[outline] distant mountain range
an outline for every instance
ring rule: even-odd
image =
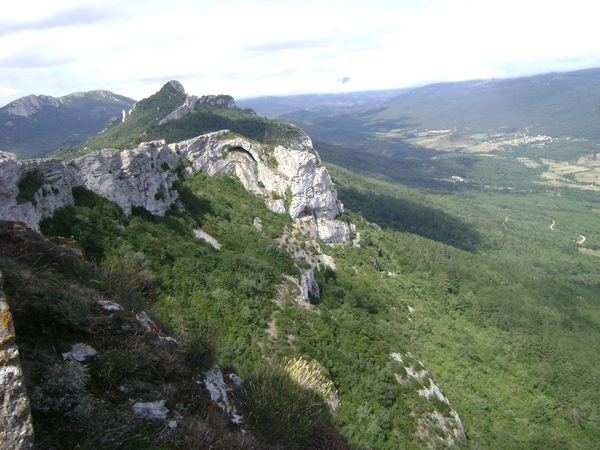
[[[42,156],[67,143],[81,142],[102,129],[111,118],[122,116],[123,110],[129,111],[136,102],[132,99],[103,90],[79,92],[57,98],[43,95],[30,95],[14,101],[0,109],[0,150],[15,153],[21,158],[29,158]]]
[[[0,150],[16,153],[21,158],[39,157],[61,148],[82,153],[85,146],[89,149],[101,147],[128,148],[142,141],[160,138],[173,142],[225,127],[260,141],[269,134],[264,118],[257,120],[256,115],[283,120],[301,127],[315,140],[341,144],[366,143],[374,137],[373,133],[385,133],[392,131],[455,129],[457,134],[522,131],[529,135],[569,136],[600,141],[600,68],[574,72],[549,74],[505,80],[475,80],[462,82],[434,84],[418,88],[358,92],[342,94],[312,94],[288,96],[272,96],[238,100],[237,105],[230,96],[205,96],[198,98],[188,96],[169,83],[160,91],[139,103],[127,121],[122,123],[123,111],[129,111],[134,105],[134,100],[106,91],[95,91],[71,94],[60,98],[29,95],[0,108]],[[106,132],[82,143],[106,128]],[[193,111],[191,115],[181,114],[182,110]]]
[[[346,93],[326,94],[307,94],[284,96],[267,96],[237,100],[237,104],[243,108],[249,107],[256,111],[259,115],[270,118],[276,118],[280,116],[300,109],[305,110],[313,110],[322,113],[331,113],[349,108],[380,104],[400,94],[411,90],[411,88],[402,88],[398,89],[363,91]]]
[[[545,134],[555,136],[570,136],[593,139],[600,139],[600,68],[566,73],[556,73],[504,80],[479,80],[456,83],[446,83],[430,85],[399,95],[383,105],[381,111],[372,111],[368,121],[373,125],[380,123],[384,128],[389,121],[397,124],[402,120],[420,127],[425,126],[435,128],[470,127],[472,131],[508,131],[527,128],[530,134]]]
[[[284,111],[278,118],[299,125],[314,139],[337,143],[355,143],[371,139],[373,132],[386,132],[392,130],[431,129],[455,129],[459,132],[472,133],[494,131],[507,132],[521,130],[531,135],[569,136],[590,139],[600,139],[600,68],[574,72],[549,74],[502,80],[475,80],[460,82],[434,84],[414,89],[408,89],[392,97],[383,95],[392,91],[374,91],[366,98],[361,98],[357,92],[357,101],[350,101],[352,95],[264,97],[244,100],[243,104],[256,110],[259,114],[263,111],[269,113]],[[377,92],[382,93],[377,102]],[[316,105],[319,101],[327,106]]]

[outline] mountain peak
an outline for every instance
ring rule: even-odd
[[[174,89],[183,94],[186,94],[185,89],[181,83],[175,80],[171,80],[164,86],[168,85],[172,86]]]
[[[60,99],[43,95],[38,96],[34,95],[30,95],[14,101],[8,105],[4,111],[7,114],[15,116],[28,117],[39,111],[45,106],[49,106],[58,107],[61,103]]]

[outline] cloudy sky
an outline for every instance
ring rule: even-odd
[[[40,94],[59,96],[78,91],[105,89],[139,100],[152,94],[170,79],[180,80],[190,94],[228,94],[241,98],[263,95],[349,91],[417,86],[439,81],[454,81],[479,78],[502,78],[556,71],[568,71],[600,66],[600,40],[597,35],[596,5],[590,0],[549,1],[533,0],[223,0],[130,0],[67,0],[39,1],[19,0],[4,3],[0,8],[0,106],[25,95]]]

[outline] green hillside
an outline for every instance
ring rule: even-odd
[[[594,359],[600,350],[600,232],[597,227],[600,165],[593,140],[538,140],[507,132],[475,133],[482,123],[503,123],[498,114],[469,126],[469,113],[455,115],[470,128],[468,136],[395,131],[394,123],[417,123],[417,117],[396,109],[399,98],[377,109],[350,109],[329,115],[313,111],[295,111],[298,123],[316,131],[315,147],[327,165],[346,208],[342,218],[355,224],[361,246],[317,243],[298,232],[289,216],[268,211],[262,199],[247,193],[236,178],[188,174],[182,167],[177,188],[181,202],[159,218],[138,207],[125,217],[116,205],[82,188],[74,188],[75,205],[61,210],[40,225],[45,236],[72,236],[82,246],[88,262],[80,262],[33,233],[0,229],[0,268],[13,313],[28,387],[37,393],[32,404],[40,447],[144,448],[371,449],[447,448],[452,434],[454,448],[497,449],[587,449],[600,447],[600,368]],[[183,93],[169,83],[154,96],[140,102],[125,122],[115,123],[88,143],[127,147],[152,136],[178,140],[190,133],[226,122],[229,129],[269,145],[291,139],[297,128],[254,116],[248,111],[201,104],[182,118],[159,125],[160,120],[184,102]],[[216,363],[247,381],[232,392],[245,417],[244,436],[197,387],[199,372]],[[98,296],[121,303],[127,311],[146,310],[165,333],[181,342],[177,352],[136,331],[127,313],[99,317],[94,301]],[[321,251],[334,261],[314,271],[321,295],[304,306],[295,300],[292,277],[309,263],[292,259],[300,250],[313,256]],[[527,79],[498,82],[497,88],[538,98],[538,108],[522,120],[536,120],[536,110],[585,87],[595,71],[560,75],[575,81],[567,88],[526,92]],[[86,367],[74,392],[58,384],[68,365],[59,356],[77,338],[103,350]],[[130,398],[162,396],[179,425],[168,430],[163,422],[139,422],[131,418]],[[341,404],[332,414],[321,391],[301,387],[284,368],[291,359],[312,362],[320,387],[332,382]],[[430,111],[418,121],[423,130],[440,126],[430,102],[449,112],[460,104],[429,93],[442,89],[436,85],[421,92],[420,111]],[[447,432],[452,410],[460,417],[467,436]],[[194,235],[198,227],[220,242],[220,251]],[[463,100],[467,112],[489,94],[482,90],[477,98]],[[563,123],[558,115],[544,111],[554,131]],[[468,85],[459,83],[441,90],[465,91]],[[437,385],[449,403],[432,393]],[[524,100],[518,108],[534,108]],[[73,400],[63,407],[66,394]]]
[[[468,127],[472,132],[507,131],[528,128],[530,135],[540,134],[555,136],[568,136],[600,140],[600,68],[582,71],[567,73],[558,73],[508,80],[475,80],[467,82],[430,85],[398,96],[383,105],[384,109],[370,116],[370,123],[377,124],[402,117],[423,127],[438,129]]]
[[[124,218],[116,207],[81,189],[76,191],[76,206],[65,209],[43,224],[44,234],[74,236],[107,277],[103,295],[130,307],[149,309],[162,328],[187,346],[199,346],[220,364],[230,366],[244,379],[268,369],[264,360],[281,361],[285,357],[319,361],[340,394],[341,406],[327,421],[349,439],[354,448],[426,448],[429,440],[419,433],[419,420],[432,406],[444,412],[444,403],[426,403],[417,393],[420,383],[399,384],[394,373],[406,376],[403,368],[390,360],[390,353],[413,354],[440,385],[465,425],[470,448],[594,448],[600,441],[598,417],[598,367],[594,362],[600,330],[597,257],[577,250],[576,235],[585,234],[591,246],[600,245],[591,198],[562,189],[549,193],[534,188],[526,192],[507,192],[482,186],[464,190],[418,189],[396,182],[377,180],[330,165],[347,210],[346,215],[357,225],[363,247],[334,246],[323,250],[335,260],[336,270],[322,268],[317,274],[322,296],[308,309],[278,295],[287,275],[296,274],[288,250],[295,246],[311,249],[314,243],[290,231],[290,218],[267,211],[261,199],[248,194],[234,178],[183,177],[180,192],[185,211],[170,211],[163,219],[139,210]],[[27,302],[46,295],[37,284],[23,284],[28,274],[17,271],[31,266],[41,279],[54,278],[53,289],[65,289],[54,265],[41,261],[2,259],[0,263],[8,293],[24,316],[15,315],[25,361],[42,347],[29,343]],[[130,361],[122,349],[109,360],[116,373],[96,372],[98,366],[90,366],[91,378],[118,376],[127,385],[136,381],[135,367],[148,370],[141,354]],[[293,443],[270,431],[272,427],[286,427],[274,398],[265,406],[270,426],[254,425],[253,432],[262,444],[285,442],[283,448],[293,448]],[[44,346],[64,345],[65,335],[51,331],[72,317],[67,306],[45,319]],[[67,415],[50,418],[37,413],[46,439],[57,439],[57,432],[78,424]],[[222,244],[220,252],[193,236],[192,229],[200,226]],[[153,440],[156,430],[147,424],[143,437],[161,448],[178,448],[168,440]],[[90,393],[117,408],[125,399],[107,397],[90,384]],[[81,321],[78,336],[92,336],[94,322]],[[217,448],[229,448],[223,435],[210,442]],[[136,430],[128,428],[120,439],[131,439]],[[254,217],[261,218],[263,228],[259,231],[252,224]],[[209,416],[196,416],[199,422],[209,424]],[[535,170],[522,183],[535,181]],[[484,168],[475,167],[471,172],[485,174]],[[436,426],[429,424],[429,433],[436,433]],[[124,291],[117,282],[131,287]],[[171,373],[169,383],[178,381]]]

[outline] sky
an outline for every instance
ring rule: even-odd
[[[38,1],[20,0],[3,3],[0,7],[0,106],[29,94],[59,96],[76,92],[104,89],[139,100],[155,93],[164,83],[174,79],[182,83],[190,95],[229,94],[239,99],[267,95],[283,95],[324,92],[344,92],[420,86],[435,82],[514,77],[557,71],[570,71],[600,66],[600,40],[597,35],[597,7],[591,0],[548,1],[528,0],[222,0],[129,0],[66,0]]]

